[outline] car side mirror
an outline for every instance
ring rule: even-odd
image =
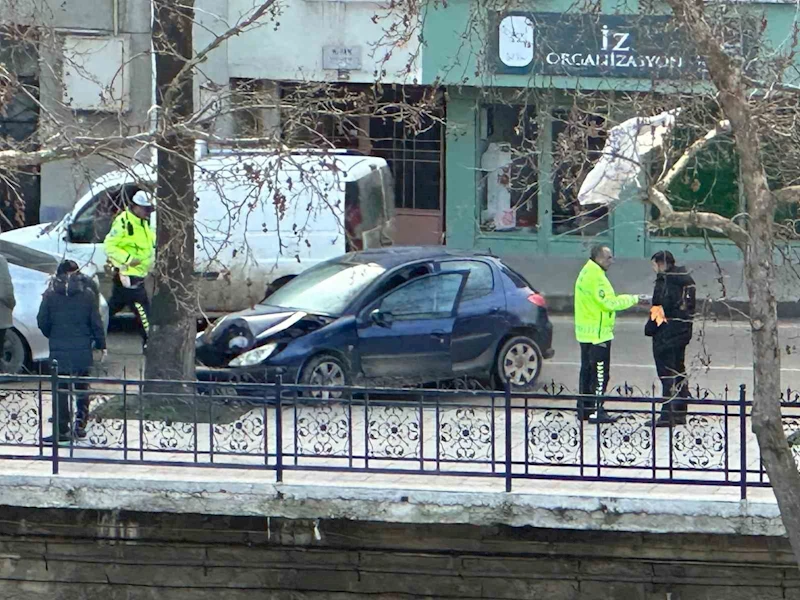
[[[71,223],[67,226],[66,231],[66,241],[70,242],[74,241],[75,235],[74,227],[74,223]]]
[[[370,313],[370,317],[373,322],[377,325],[381,327],[390,328],[393,322],[393,316],[391,312],[384,312],[379,309],[375,309]]]

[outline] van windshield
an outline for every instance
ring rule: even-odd
[[[387,165],[369,173],[356,181],[346,183],[345,204],[345,223],[348,240],[348,250],[360,250],[391,245],[392,241],[386,230],[386,226],[394,216],[395,207],[393,177]]]

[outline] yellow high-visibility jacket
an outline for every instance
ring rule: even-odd
[[[595,261],[589,260],[582,269],[575,283],[574,302],[574,314],[576,339],[580,343],[599,344],[614,339],[615,313],[630,308],[638,303],[638,296],[625,294],[616,295],[605,271]]]
[[[104,241],[104,249],[108,259],[112,266],[120,270],[121,274],[137,277],[146,277],[153,265],[155,253],[155,235],[148,220],[141,219],[128,210],[126,210],[116,217],[109,232]],[[137,258],[141,263],[136,266],[130,266],[130,262]]]

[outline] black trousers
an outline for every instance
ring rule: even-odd
[[[579,394],[586,396],[605,396],[610,376],[611,341],[600,344],[581,343],[581,362],[579,386]],[[593,411],[598,405],[602,407],[602,401],[598,402],[583,398],[578,401],[578,409]]]
[[[125,308],[130,308],[134,315],[140,327],[140,333],[145,344],[148,338],[150,323],[149,324],[150,305],[146,290],[144,285],[144,281],[140,278],[131,278],[133,283],[139,283],[138,287],[127,288],[122,285],[118,272],[114,277],[112,293],[111,297],[108,303],[110,316],[113,316]]]
[[[76,408],[75,417],[76,425],[81,424],[85,426],[88,415],[90,400],[88,392],[90,386],[85,382],[69,382],[65,381],[58,384],[58,413],[59,434],[62,435],[71,432],[71,409],[70,396],[74,393],[76,404]],[[70,373],[69,377],[89,377],[89,370],[75,370]]]
[[[686,412],[689,398],[691,398],[688,386],[685,363],[686,345],[681,345],[662,348],[657,348],[654,342],[653,352],[657,373],[662,385],[662,396],[666,402],[671,403],[672,410],[676,412]],[[667,409],[665,404],[662,411]]]

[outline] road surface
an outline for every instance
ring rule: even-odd
[[[735,389],[742,383],[752,387],[752,351],[748,323],[728,320],[706,320],[695,325],[695,338],[687,353],[687,365],[690,369],[692,385],[698,385],[720,394],[725,386]],[[611,386],[615,386],[626,381],[636,387],[649,390],[657,381],[651,347],[651,340],[643,335],[644,318],[621,316],[617,319],[616,336],[612,348]],[[580,356],[579,346],[574,338],[573,319],[566,316],[553,316],[555,358],[545,362],[541,383],[553,381],[574,390],[577,385]],[[124,367],[129,377],[137,377],[142,367],[139,338],[132,324],[123,321],[112,328],[109,341],[110,348],[108,375],[121,376]],[[784,387],[800,388],[800,321],[786,321],[781,324],[780,335],[784,352],[782,358],[782,382]]]

